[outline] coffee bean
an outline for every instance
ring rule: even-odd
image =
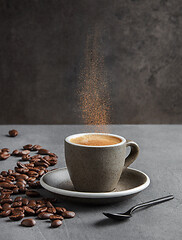
[[[22,207],[24,208],[26,214],[31,215],[35,215],[35,211],[29,207],[27,206]]]
[[[16,185],[6,182],[0,182],[0,187],[7,188],[8,189],[12,189],[16,187]]]
[[[31,227],[35,225],[36,223],[37,222],[33,219],[24,219],[21,223],[21,225],[27,227]]]
[[[62,216],[65,218],[71,218],[75,217],[75,213],[72,211],[66,211],[62,213]]]
[[[42,156],[39,154],[37,154],[31,157],[32,161],[34,159],[41,159]]]
[[[45,162],[37,161],[39,162],[35,162],[35,166],[42,166],[46,168],[49,168],[47,167],[51,164],[46,164]]]
[[[50,208],[54,208],[54,207],[50,201],[47,201],[47,207]]]
[[[25,215],[21,212],[19,212],[19,213],[11,215],[10,217],[9,215],[9,219],[13,221],[18,221],[24,218]]]
[[[38,152],[38,154],[45,155],[47,155],[51,152],[49,150],[45,149],[41,148],[43,149],[39,149]]]
[[[49,162],[51,167],[52,166],[53,166],[57,164],[57,159],[51,159]]]
[[[29,171],[28,174],[29,177],[33,177],[37,178],[39,175],[36,171]]]
[[[13,191],[9,189],[3,189],[2,191],[1,189],[1,194],[9,194],[9,195],[13,194]],[[14,189],[15,189],[15,188],[14,187]]]
[[[9,158],[10,156],[10,154],[6,152],[2,152],[1,154],[0,152],[0,160],[5,160]]]
[[[40,193],[36,191],[32,190],[27,190],[26,193],[27,196],[32,197],[39,197],[40,195]]]
[[[17,183],[20,182],[24,184],[25,185],[28,183],[23,179],[19,179],[18,178]],[[17,185],[17,184],[16,183],[16,185]]]
[[[26,144],[28,145],[24,145],[23,148],[23,149],[28,150],[32,150],[32,144]]]
[[[5,182],[6,180],[6,178],[4,177],[0,177],[0,182]]]
[[[14,200],[15,201],[13,202],[22,201],[22,197],[16,197]]]
[[[20,201],[16,202],[13,202],[12,205],[13,208],[17,207],[21,207],[22,206],[22,202]]]
[[[56,209],[53,207],[54,208],[49,208],[48,207],[47,212],[55,214],[56,213]]]
[[[10,198],[10,194],[3,194],[1,195],[0,196],[0,201],[2,199],[6,199]]]
[[[30,155],[28,154],[24,154],[26,155],[22,155],[22,161],[26,161],[30,160]]]
[[[34,163],[29,163],[27,164],[24,165],[29,169],[34,167]]]
[[[25,184],[23,182],[19,181],[17,181],[16,185],[20,188],[25,188]]]
[[[64,218],[60,215],[51,215],[50,218],[51,221],[56,220],[63,220]]]
[[[17,187],[15,188],[13,188],[13,194],[18,194],[19,192],[19,188]]]
[[[56,228],[62,225],[62,221],[60,220],[53,220],[51,223],[51,227]]]
[[[36,212],[36,214],[38,214],[42,212],[46,212],[47,211],[47,207],[43,207],[39,208]]]
[[[15,177],[19,176],[20,174],[21,173],[13,172],[11,175]]]
[[[21,174],[16,177],[17,181],[19,179],[24,179],[25,181],[28,180],[29,177],[25,174]]]
[[[14,129],[9,131],[9,136],[14,137],[16,137],[18,135],[18,131]]]
[[[27,168],[21,168],[15,167],[15,171],[21,174],[24,174],[29,172],[29,169]]]
[[[0,204],[9,203],[10,204],[14,201],[10,198],[6,198],[8,199],[2,199],[0,200]]]
[[[3,152],[7,152],[11,151],[7,148],[4,148],[0,150]]]
[[[51,215],[54,215],[52,213],[46,212],[42,212],[38,214],[38,218],[41,219],[49,219]]]
[[[27,206],[34,209],[36,208],[36,201],[34,200],[30,200]]]
[[[14,150],[11,155],[15,156],[19,156],[19,152],[21,151],[18,150]]]
[[[3,210],[11,209],[11,204],[7,203],[4,203],[2,207]]]
[[[28,185],[30,182],[33,182],[37,179],[34,177],[29,177],[28,181]]]
[[[63,214],[61,213],[66,212],[66,209],[62,207],[56,207],[56,210],[58,214]]]
[[[29,204],[29,200],[27,198],[23,198],[22,201],[22,205],[25,206]]]
[[[27,170],[27,167],[25,165],[18,161],[17,164],[18,167],[21,168],[26,168]]]
[[[18,207],[16,208],[11,208],[12,212],[12,215],[16,215],[18,213],[24,213],[24,209],[22,207]]]
[[[8,209],[3,211],[0,213],[1,218],[2,217],[6,217],[10,215],[11,213],[11,209]]]
[[[38,145],[34,145],[32,148],[33,151],[37,151],[43,148],[41,147],[43,146]]]
[[[2,170],[1,175],[4,177],[8,176],[8,172],[7,171],[3,171]]]
[[[30,150],[24,150],[21,152],[22,156],[24,155],[28,155],[30,152]]]
[[[10,175],[5,179],[11,180],[13,182],[17,179],[13,176],[10,176]],[[8,169],[8,173],[9,175],[9,171]]]

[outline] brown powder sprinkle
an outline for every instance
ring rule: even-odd
[[[110,121],[110,102],[108,86],[108,80],[105,73],[104,68],[104,61],[103,56],[100,55],[99,32],[97,29],[92,33],[87,35],[87,41],[86,41],[84,65],[81,70],[79,80],[80,80],[79,97],[79,104],[81,111],[81,116],[83,120],[86,125],[95,125],[95,132],[108,132],[107,125]]]

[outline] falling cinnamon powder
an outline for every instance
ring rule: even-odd
[[[96,29],[94,33],[88,34],[86,43],[84,61],[84,65],[81,70],[80,75],[80,80],[79,101],[79,105],[81,109],[81,116],[85,124],[90,125],[95,125],[94,130],[96,132],[108,132],[107,124],[110,123],[110,117],[109,113],[110,107],[110,101],[108,87],[108,80],[105,73],[104,68],[104,61],[103,56],[99,55],[100,50],[100,46],[99,42],[100,40],[99,31]]]

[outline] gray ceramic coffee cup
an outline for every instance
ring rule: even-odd
[[[79,191],[92,192],[105,192],[114,190],[121,176],[123,170],[129,166],[137,158],[139,151],[139,146],[135,142],[128,140],[118,135],[110,134],[99,133],[97,134],[104,135],[108,135],[113,136],[120,139],[122,141],[114,145],[98,146],[82,145],[70,142],[70,139],[76,138],[85,135],[91,134],[95,135],[96,133],[82,133],[69,136],[65,139],[65,153],[66,163],[70,177],[74,186],[75,190]],[[126,158],[126,147],[130,146],[131,150],[128,156]]]

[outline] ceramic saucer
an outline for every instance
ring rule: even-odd
[[[97,193],[93,192],[79,192],[75,190],[69,176],[67,168],[61,168],[49,172],[42,176],[40,180],[42,187],[51,192],[59,196],[64,199],[72,201],[90,203],[99,204],[103,204],[120,201],[133,196],[140,192],[146,188],[147,188],[150,183],[150,179],[146,174],[141,171],[132,168],[128,168],[123,172],[115,190],[111,192],[101,192]]]

